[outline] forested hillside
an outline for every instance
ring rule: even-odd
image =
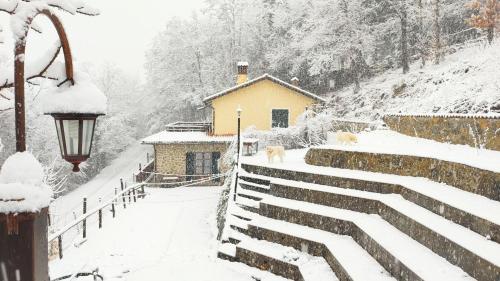
[[[425,70],[428,66],[442,62],[446,55],[455,50],[455,46],[482,36],[481,30],[473,29],[466,21],[474,11],[467,6],[468,0],[375,0],[264,0],[256,1],[234,0],[206,0],[206,7],[194,14],[190,20],[171,19],[167,24],[164,31],[157,35],[147,55],[146,71],[148,80],[145,87],[151,106],[149,127],[153,130],[159,129],[164,122],[181,118],[187,119],[204,117],[195,107],[201,106],[201,98],[234,84],[236,62],[242,60],[250,62],[250,75],[254,77],[266,72],[285,80],[298,76],[302,87],[324,96],[349,88],[348,92],[359,95],[366,80],[388,71],[402,74],[410,71],[410,67]]]

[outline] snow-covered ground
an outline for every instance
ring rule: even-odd
[[[240,264],[227,262],[216,258],[217,244],[215,222],[215,211],[221,187],[189,187],[173,189],[147,189],[148,196],[124,210],[119,208],[117,218],[104,221],[104,228],[98,231],[96,226],[91,227],[88,241],[78,248],[72,247],[66,250],[62,260],[53,260],[50,265],[51,279],[78,271],[91,271],[96,268],[109,280],[146,281],[162,280],[193,281],[253,281],[255,276],[263,280],[286,280]]]
[[[116,159],[112,163],[111,165],[103,169],[100,174],[90,181],[67,194],[60,197],[51,203],[50,208],[51,215],[53,216],[53,223],[57,226],[63,226],[74,218],[74,211],[78,216],[82,211],[82,199],[87,196],[88,209],[91,209],[99,204],[99,197],[103,200],[110,199],[114,194],[114,188],[120,188],[120,179],[122,178],[129,183],[132,179],[132,173],[138,173],[139,163],[145,164],[147,152],[151,154],[151,147],[146,145],[136,144],[132,145]]]
[[[386,113],[491,113],[494,106],[500,112],[500,80],[497,74],[500,64],[500,41],[496,40],[490,47],[486,44],[475,44],[446,57],[440,65],[429,64],[423,68],[419,67],[420,62],[413,64],[408,74],[402,74],[400,69],[389,71],[362,83],[360,92],[354,95],[351,87],[341,91],[332,93],[335,110],[338,114],[349,118],[356,117],[368,120],[378,119]]]

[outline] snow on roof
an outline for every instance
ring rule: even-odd
[[[172,144],[195,143],[229,143],[233,141],[235,137],[233,136],[212,136],[208,135],[204,132],[173,132],[163,131],[149,137],[143,139],[140,143],[147,144]]]
[[[52,198],[53,194],[52,189],[43,183],[44,175],[44,170],[42,166],[30,152],[18,152],[7,159],[2,167],[0,171],[0,213],[36,212],[48,206]]]
[[[265,74],[250,81],[240,84],[228,89],[207,97],[203,101],[205,104],[216,98],[229,94],[242,88],[250,86],[253,84],[266,79],[270,80],[285,87],[295,91],[299,93],[312,98],[321,102],[326,102],[326,100],[310,92],[305,90],[286,82],[279,79],[268,74]]]
[[[237,65],[240,66],[249,66],[249,63],[245,61],[240,61],[240,63],[239,61]]]
[[[78,113],[101,114],[105,114],[107,106],[107,98],[92,82],[89,76],[83,73],[77,72],[75,75],[75,85],[71,85],[69,82],[59,87],[53,89],[41,95],[40,100],[43,112],[47,114],[54,113]]]

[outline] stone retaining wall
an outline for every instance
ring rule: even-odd
[[[383,118],[384,122],[393,130],[403,134],[415,137],[431,139],[436,141],[467,145],[474,147],[496,150],[500,150],[500,117],[474,116],[462,116],[458,115],[442,116],[388,115]]]
[[[385,154],[315,148],[311,148],[307,153],[305,159],[306,163],[312,165],[333,167],[338,168],[400,175],[404,176],[423,177],[428,178],[436,182],[442,182],[469,192],[479,194],[494,200],[500,201],[500,173],[484,170],[458,163],[423,157],[404,155]]]

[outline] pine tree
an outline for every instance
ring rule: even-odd
[[[491,44],[493,40],[494,36],[495,29],[500,19],[500,2],[497,0],[474,0],[467,4],[468,8],[469,8],[475,12],[471,16],[467,21],[469,25],[475,28],[486,30],[488,42]]]

